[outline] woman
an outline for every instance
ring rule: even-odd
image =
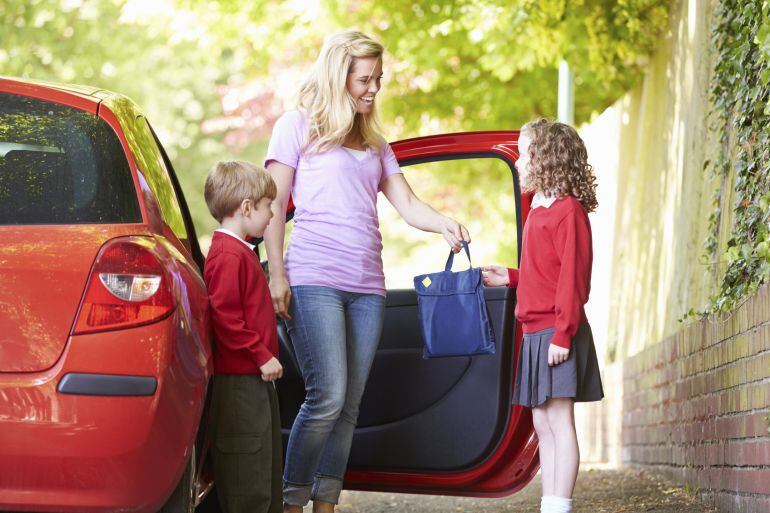
[[[466,228],[417,199],[401,172],[392,150],[378,131],[375,98],[381,86],[383,46],[358,31],[346,31],[327,38],[312,72],[300,89],[299,110],[286,113],[275,124],[264,165],[277,184],[278,195],[273,205],[275,215],[264,235],[270,270],[270,289],[276,314],[285,319],[308,393],[289,436],[284,475],[284,513],[299,513],[312,498],[314,513],[333,512],[340,494],[361,399],[381,333],[386,302],[376,201],[380,190],[408,224],[424,231],[441,233],[454,252],[460,251],[462,241],[471,241]],[[283,257],[284,215],[290,192],[295,204],[295,223],[285,261]]]

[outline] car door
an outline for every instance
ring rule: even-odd
[[[511,404],[515,365],[522,334],[514,318],[515,290],[504,287],[486,288],[485,297],[496,339],[496,354],[423,360],[423,343],[419,330],[416,293],[408,282],[412,275],[441,270],[449,250],[439,235],[413,246],[428,249],[389,265],[388,254],[399,244],[385,231],[392,226],[405,226],[402,220],[384,219],[381,212],[387,293],[384,329],[361,406],[359,421],[354,437],[345,484],[346,489],[475,496],[503,496],[524,487],[538,470],[537,445],[529,411]],[[518,132],[500,131],[439,135],[395,142],[391,145],[407,179],[418,194],[422,182],[430,182],[432,191],[442,190],[442,179],[447,181],[446,208],[458,207],[473,198],[477,205],[484,205],[485,196],[478,197],[484,183],[491,183],[495,198],[501,197],[505,212],[479,208],[485,218],[472,220],[482,230],[472,235],[471,254],[479,253],[477,249],[492,248],[500,255],[498,240],[503,240],[503,258],[508,265],[517,265],[522,227],[529,209],[529,197],[521,197],[515,167]],[[285,329],[279,328],[282,358],[287,371],[278,386],[285,437],[304,398],[304,388]],[[452,169],[462,169],[463,182],[452,180]],[[395,273],[405,278],[400,281],[387,280]],[[408,239],[399,246],[413,250]],[[475,259],[474,266],[492,262]],[[486,175],[495,169],[495,180]]]

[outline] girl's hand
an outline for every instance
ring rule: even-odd
[[[559,364],[567,360],[569,356],[570,350],[559,346],[554,344],[550,344],[548,352],[548,362],[549,366],[554,366]]]
[[[271,276],[269,286],[272,302],[276,315],[285,320],[290,320],[291,316],[289,315],[288,310],[291,298],[291,291],[289,282],[285,276]]]
[[[462,248],[461,241],[471,242],[471,239],[467,230],[464,226],[451,218],[445,217],[441,229],[441,233],[452,249],[453,253],[458,253]]]
[[[509,282],[508,268],[498,265],[481,266],[484,285],[489,287],[502,286],[507,286]]]

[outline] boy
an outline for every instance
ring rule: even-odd
[[[246,238],[261,237],[272,216],[271,204],[276,195],[276,184],[265,171],[246,161],[218,162],[208,174],[205,184],[205,199],[212,216],[220,222],[220,227],[214,232],[204,271],[211,309],[211,318],[216,340],[214,359],[214,381],[211,408],[212,451],[216,486],[222,511],[226,513],[277,513],[282,510],[281,475],[282,460],[280,422],[277,396],[273,381],[281,377],[283,370],[277,358],[278,346],[275,315],[266,279],[252,245],[246,242]]]

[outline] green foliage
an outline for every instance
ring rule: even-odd
[[[209,233],[214,224],[202,200],[203,177],[214,160],[236,157],[259,162],[264,152],[265,130],[244,129],[248,116],[262,117],[267,128],[288,94],[296,90],[328,33],[355,26],[381,39],[387,48],[382,116],[390,140],[441,132],[516,128],[534,116],[556,114],[557,63],[566,58],[576,73],[576,122],[584,122],[618,98],[637,80],[667,20],[669,0],[457,0],[409,1],[319,0],[315,2],[268,0],[170,0],[164,3],[135,0],[4,0],[0,5],[0,74],[96,85],[128,95],[143,108],[170,155],[180,179],[199,235]],[[504,200],[491,195],[503,185],[498,178],[485,180],[486,198],[470,205],[478,218],[490,218]],[[468,167],[455,166],[449,182],[467,192],[480,186]],[[266,90],[257,98],[223,100],[224,89],[242,90],[252,83]],[[441,190],[425,191],[426,199],[438,200]]]
[[[713,268],[720,283],[719,289],[712,298],[704,313],[730,310],[770,278],[770,150],[770,6],[768,0],[722,0],[717,8],[712,33],[715,56],[715,65],[710,90],[712,126],[718,140],[717,157],[705,165],[718,184],[713,197],[714,210],[709,219],[709,233],[704,246],[708,259],[717,262]],[[730,232],[728,240],[722,245],[720,233]]]
[[[382,41],[386,49],[381,114],[389,140],[443,132],[479,130],[514,129],[536,116],[555,116],[557,100],[557,65],[565,58],[575,71],[576,123],[584,122],[619,98],[638,79],[663,27],[667,26],[669,0],[581,1],[547,0],[434,0],[426,3],[409,0],[372,1],[322,0],[302,11],[279,7],[277,2],[238,0],[213,4],[201,0],[190,0],[185,4],[194,10],[204,5],[216,26],[240,27],[238,39],[242,44],[233,51],[242,62],[244,78],[279,74],[289,67],[307,70],[327,34],[354,26]],[[436,168],[435,187],[421,192],[421,198],[439,206],[446,191],[455,186],[478,219],[491,219],[501,210],[506,178],[501,175],[479,177],[470,166],[453,166],[450,174]],[[501,242],[497,260],[506,261],[510,256],[511,241]],[[406,239],[395,240],[384,233],[391,244],[400,244],[404,255],[412,248]],[[444,210],[467,224],[460,211]],[[473,190],[484,190],[483,200],[474,198]],[[225,44],[232,44],[232,34],[225,35]],[[264,20],[264,12],[269,12],[270,20]]]
[[[0,74],[71,83],[82,83],[120,92],[137,101],[158,133],[172,160],[189,203],[199,233],[209,231],[214,223],[201,199],[203,176],[212,162],[227,155],[228,151],[221,139],[202,132],[200,122],[221,112],[220,100],[214,85],[223,82],[233,69],[223,49],[210,46],[198,36],[206,29],[204,17],[189,15],[168,7],[112,0],[98,2],[73,0],[3,0],[0,4],[0,32],[2,39],[0,50]]]
[[[415,3],[409,0],[367,3],[354,14],[353,21],[380,37],[399,64],[391,93],[400,97],[399,113],[413,112],[439,119],[452,128],[469,130],[482,129],[517,128],[535,116],[555,116],[557,67],[560,60],[567,60],[575,71],[576,123],[588,121],[593,113],[602,110],[623,94],[637,79],[668,16],[668,0],[593,2],[554,0],[439,0],[429,3]],[[419,131],[420,118],[413,116],[403,121],[406,131]]]
[[[355,26],[381,40],[386,48],[386,96],[399,101],[386,102],[382,117],[394,136],[407,137],[435,130],[470,130],[515,128],[537,115],[555,116],[557,64],[566,59],[575,71],[576,93],[576,123],[584,122],[620,97],[638,79],[668,17],[669,0],[568,1],[560,0],[436,0],[427,3],[410,0],[372,1],[322,0],[298,10],[294,2],[235,0],[214,3],[203,0],[185,0],[181,4],[192,9],[206,9],[221,42],[232,46],[235,40],[241,43],[233,50],[240,59],[244,76],[260,76],[283,67],[295,65],[307,68],[328,33]]]

